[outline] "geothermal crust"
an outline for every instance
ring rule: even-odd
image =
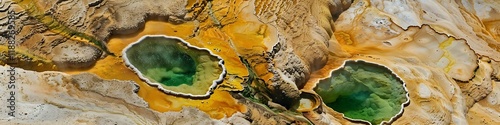
[[[455,1],[443,0],[386,1],[380,0],[179,0],[164,1],[156,0],[126,0],[122,1],[108,0],[85,1],[27,0],[2,0],[0,4],[0,10],[12,10],[16,15],[0,12],[1,46],[7,46],[9,36],[16,36],[16,58],[24,64],[17,68],[17,118],[7,117],[8,110],[2,110],[1,123],[74,124],[78,123],[103,124],[109,123],[126,124],[147,124],[186,123],[200,121],[216,123],[237,121],[241,124],[284,124],[288,123],[307,124],[360,124],[346,118],[343,114],[330,108],[314,90],[321,80],[331,78],[331,72],[341,67],[346,60],[361,60],[385,66],[404,82],[410,103],[403,108],[404,112],[390,120],[392,124],[500,124],[500,84],[500,16],[500,4],[493,0]],[[215,92],[210,97],[208,92],[195,104],[181,103],[175,99],[183,98],[171,93],[148,88],[149,84],[134,79],[139,75],[132,75],[120,56],[123,49],[134,41],[137,34],[175,36],[196,47],[203,48],[224,60],[223,69],[228,72],[218,86],[210,79],[209,83]],[[73,69],[77,72],[93,72],[99,76],[88,74],[70,75],[59,72],[33,72],[21,68],[39,71]],[[150,22],[161,22],[165,27],[143,28]],[[6,47],[1,47],[1,64],[6,64]],[[0,91],[2,101],[10,97],[8,91]],[[7,77],[1,77],[3,89],[7,87]],[[10,66],[0,66],[5,76]],[[13,34],[9,34],[10,24],[15,24]],[[191,105],[181,110],[173,110],[184,105]],[[7,16],[14,16],[15,20],[9,22]],[[220,110],[205,106],[217,105]],[[227,115],[214,118],[216,113]],[[157,109],[173,112],[160,113]],[[118,43],[112,38],[124,39]],[[127,80],[101,80],[118,78]],[[241,106],[237,108],[228,106],[233,104]],[[93,69],[110,69],[97,72]],[[1,103],[0,106],[6,107],[7,103]],[[133,82],[142,87],[136,88]],[[137,95],[134,90],[144,94]]]
[[[242,118],[241,114],[218,120],[213,119],[203,112],[191,107],[187,107],[178,112],[169,112],[161,113],[148,108],[148,104],[135,93],[139,88],[132,81],[103,80],[92,74],[87,73],[74,75],[68,75],[63,73],[53,72],[36,72],[15,68],[15,73],[14,77],[18,78],[14,84],[16,88],[9,91],[0,91],[0,100],[6,100],[10,98],[10,91],[14,92],[15,110],[13,117],[9,115],[10,110],[2,110],[0,116],[0,124],[16,124],[27,125],[35,123],[40,124],[120,124],[128,125],[141,124],[198,124],[202,123],[217,124],[249,124],[249,122]],[[2,67],[0,69],[4,75],[11,72],[12,67]],[[0,106],[5,107],[10,106],[10,103],[1,103]],[[1,77],[0,80],[5,81],[9,81],[9,77]],[[7,84],[1,84],[1,88],[8,88]]]

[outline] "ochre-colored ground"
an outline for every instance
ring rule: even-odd
[[[186,23],[177,25],[160,21],[153,20],[145,22],[145,28],[137,33],[124,35],[116,35],[112,36],[108,43],[109,48],[111,52],[115,53],[118,57],[108,56],[104,59],[98,61],[94,67],[86,71],[68,71],[69,74],[76,74],[82,72],[90,72],[98,75],[102,78],[107,79],[132,80],[139,84],[140,88],[138,95],[149,103],[150,108],[161,112],[172,111],[180,111],[185,106],[189,106],[196,107],[203,111],[204,111],[214,118],[222,118],[225,116],[229,116],[238,111],[242,112],[246,110],[244,106],[237,103],[227,91],[216,89],[209,99],[203,100],[196,100],[178,97],[166,94],[154,87],[150,86],[146,83],[140,80],[138,76],[125,66],[121,57],[121,53],[124,48],[131,43],[135,42],[145,35],[163,35],[174,36],[186,39],[192,32],[194,28],[194,24],[190,23]],[[187,41],[196,46],[204,46],[209,49],[213,50],[216,46],[221,47],[227,47],[228,45],[222,42],[204,43],[199,42],[197,39],[187,39]],[[222,49],[219,51],[213,51],[216,54],[225,59],[234,59],[228,57],[237,57],[232,50]],[[236,61],[226,61],[225,67],[229,69],[240,69],[245,67],[231,62],[239,62],[238,57]],[[204,40],[211,40],[216,41],[217,37],[212,38],[204,37]],[[246,74],[246,68],[241,70],[233,70],[236,71],[245,71],[241,74]]]
[[[196,107],[205,112],[214,118],[221,118],[232,115],[236,112],[246,112],[245,106],[238,104],[227,91],[241,91],[243,88],[241,84],[248,73],[247,69],[240,60],[240,56],[250,59],[257,60],[261,59],[258,55],[265,53],[274,42],[270,27],[258,21],[251,11],[241,11],[249,3],[246,1],[239,1],[232,3],[226,3],[219,1],[208,3],[204,10],[197,6],[189,15],[200,14],[195,19],[199,21],[190,21],[178,24],[174,24],[162,19],[149,19],[143,28],[131,34],[117,35],[112,35],[107,43],[107,46],[110,52],[117,56],[108,56],[98,61],[92,68],[80,70],[62,71],[69,74],[78,74],[84,72],[88,72],[93,73],[104,79],[131,80],[139,84],[140,88],[138,95],[149,103],[150,108],[161,112],[172,111],[179,111],[185,106],[189,106]],[[223,59],[227,74],[224,82],[219,85],[209,99],[201,100],[196,100],[178,97],[166,94],[155,87],[150,86],[139,78],[133,71],[126,67],[121,57],[123,49],[130,44],[138,40],[145,35],[164,35],[178,37],[183,39],[192,45],[202,48],[206,48]],[[49,27],[50,31],[66,37],[71,37],[70,39],[83,42],[90,44],[85,34],[81,35],[69,36],[70,30],[63,26],[54,22],[52,18],[48,16],[44,16],[38,6],[29,0],[18,3],[25,9],[29,9],[30,14]],[[267,71],[267,63],[259,63],[257,64],[250,64],[260,78],[267,80],[274,76]],[[188,1],[187,9],[200,1]],[[233,7],[224,7],[226,6],[235,6]]]

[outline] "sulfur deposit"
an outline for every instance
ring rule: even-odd
[[[500,2],[493,0],[408,0],[396,1],[374,0],[140,0],[1,0],[0,5],[0,93],[2,102],[0,112],[0,124],[202,124],[365,124],[500,124],[500,16]]]

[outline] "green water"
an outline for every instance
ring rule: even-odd
[[[193,77],[196,72],[196,63],[192,56],[197,56],[195,55],[190,55],[186,51],[190,51],[187,47],[180,45],[178,40],[174,39],[169,39],[161,37],[147,37],[140,42],[132,46],[126,51],[127,57],[132,65],[138,69],[142,73],[147,77],[155,81],[163,84],[167,86],[178,86],[182,84],[192,85],[193,81]]]
[[[320,81],[315,90],[323,99],[325,104],[336,111],[343,113],[347,117],[353,119],[359,119],[368,121],[374,124],[379,124],[383,121],[389,121],[391,117],[395,116],[402,109],[401,104],[406,101],[406,92],[400,79],[393,75],[389,69],[379,65],[360,61],[356,62],[352,61],[348,61],[344,67],[333,72],[330,78]]]

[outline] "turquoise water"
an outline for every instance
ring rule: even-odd
[[[195,55],[189,55],[186,51],[190,51],[189,48],[180,45],[178,40],[174,39],[170,39],[161,37],[147,37],[138,43],[132,46],[126,51],[129,62],[147,77],[155,81],[163,84],[167,86],[178,86],[182,84],[192,85],[193,81],[193,77],[196,72],[196,63],[192,56],[197,56]]]
[[[390,70],[380,65],[360,61],[356,62],[352,61],[347,61],[344,67],[332,72],[331,77],[320,81],[315,89],[316,92],[320,95],[327,106],[337,111],[342,113],[347,117],[353,119],[359,119],[371,122],[373,124],[379,124],[383,121],[389,121],[391,117],[397,115],[402,108],[401,104],[406,103],[406,92],[403,87],[403,83],[399,78],[392,74]]]

